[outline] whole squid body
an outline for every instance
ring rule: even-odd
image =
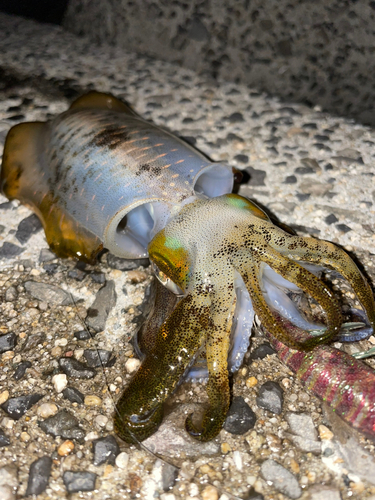
[[[340,335],[342,317],[340,305],[329,288],[318,276],[323,268],[336,270],[349,282],[363,307],[366,326],[351,335],[358,339],[370,335],[375,323],[375,306],[371,288],[355,264],[345,252],[331,243],[288,233],[274,225],[263,211],[247,199],[232,193],[233,173],[229,166],[212,162],[180,139],[141,118],[125,104],[110,95],[92,92],[75,101],[68,111],[45,123],[23,123],[12,128],[7,135],[1,172],[1,190],[10,199],[16,198],[36,212],[43,223],[48,243],[56,254],[63,257],[71,256],[91,261],[106,247],[116,256],[135,259],[149,255],[155,274],[166,288],[158,286],[153,314],[143,329],[138,345],[144,356],[143,362],[117,404],[115,427],[120,437],[129,442],[143,440],[157,430],[163,418],[163,403],[187,374],[198,379],[208,376],[207,389],[209,404],[199,425],[190,416],[186,420],[186,431],[203,442],[215,437],[222,427],[230,404],[229,374],[239,368],[247,348],[255,312],[269,334],[293,349],[309,350]],[[325,325],[309,321],[290,298],[290,292],[308,294],[320,305],[325,317]],[[290,322],[304,332],[304,336],[295,337],[285,322]],[[206,366],[197,365],[196,359],[204,355]]]

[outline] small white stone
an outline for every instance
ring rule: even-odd
[[[78,360],[80,360],[82,357],[84,353],[84,349],[75,349],[74,353],[74,357]]]
[[[31,270],[30,273],[31,276],[38,276],[40,275],[40,271],[34,268],[34,269]]]
[[[16,422],[12,419],[8,417],[4,417],[1,422],[1,426],[5,429],[12,430],[15,423]]]
[[[55,346],[66,346],[68,343],[68,339],[66,338],[57,338],[55,342]]]
[[[121,469],[126,469],[128,464],[129,459],[129,455],[125,452],[122,452],[116,457],[115,462],[116,466]]]
[[[38,416],[42,417],[43,418],[47,418],[54,415],[58,412],[58,408],[56,404],[50,403],[43,403],[38,407],[37,412]]]
[[[100,428],[104,428],[108,422],[109,418],[103,415],[99,415],[95,418],[94,422],[95,421],[96,426]]]
[[[140,360],[139,360],[135,358],[129,358],[125,364],[125,368],[127,372],[128,373],[130,374],[135,372],[139,367],[141,363]]]
[[[52,383],[56,392],[60,393],[61,392],[66,388],[68,384],[67,375],[65,374],[57,374],[52,377]]]
[[[242,458],[240,453],[237,449],[233,454],[233,460],[236,467],[239,472],[240,470],[241,472],[243,463],[242,462]]]
[[[19,354],[15,356],[12,361],[14,365],[15,364],[20,363],[22,359],[21,355]]]
[[[99,438],[99,436],[97,432],[93,431],[89,433],[84,437],[85,441],[92,441]]]

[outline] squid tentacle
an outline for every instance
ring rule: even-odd
[[[246,260],[245,268],[247,272],[243,277],[254,304],[254,309],[266,328],[277,338],[286,343],[291,347],[303,349],[310,349],[319,343],[331,340],[339,331],[342,321],[340,307],[329,288],[311,273],[297,263],[278,253],[272,247],[268,246],[253,253],[253,260],[246,258],[237,257],[232,260],[239,273]],[[262,263],[266,263],[285,278],[293,282],[305,292],[309,294],[321,305],[327,316],[327,328],[317,335],[311,335],[305,340],[301,342],[297,341],[291,337],[280,322],[274,316],[266,302],[263,291],[260,285],[262,277]]]
[[[213,321],[214,323],[207,333],[206,344],[206,352],[209,377],[206,389],[209,397],[209,408],[204,412],[201,428],[198,428],[193,422],[191,413],[185,421],[185,427],[189,434],[201,441],[208,441],[214,438],[220,431],[224,423],[229,408],[230,400],[230,392],[228,370],[228,355],[230,344],[230,336],[229,332],[231,323],[228,319],[228,312],[225,319],[225,311],[220,314],[212,314]]]
[[[134,442],[141,441],[156,431],[162,421],[163,413],[163,403],[178,385],[180,380],[193,361],[204,341],[206,330],[210,322],[209,298],[190,293],[179,302],[172,313],[158,331],[155,345],[147,354],[145,359],[118,402],[114,421],[116,433],[127,442]]]
[[[345,251],[333,244],[329,242],[318,240],[308,237],[300,237],[283,234],[287,244],[280,245],[278,241],[278,237],[274,235],[269,243],[276,251],[293,259],[298,258],[305,261],[319,264],[338,271],[349,283],[367,313],[369,323],[373,332],[375,327],[375,302],[372,290],[369,284],[355,263]]]

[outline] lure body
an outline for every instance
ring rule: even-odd
[[[307,353],[291,349],[273,337],[266,334],[281,360],[293,371],[309,391],[325,402],[345,421],[371,439],[375,441],[375,373],[369,366],[346,353],[327,345],[319,345],[311,352]]]
[[[375,323],[375,303],[370,287],[354,263],[344,251],[330,243],[290,234],[275,226],[264,212],[247,199],[231,193],[234,177],[229,166],[210,162],[201,154],[179,139],[140,118],[127,106],[110,95],[91,93],[76,101],[68,111],[47,123],[21,124],[11,129],[6,139],[1,174],[1,190],[11,199],[16,198],[34,210],[42,220],[48,242],[57,254],[93,260],[103,247],[120,257],[137,258],[149,255],[156,275],[169,290],[180,296],[178,301],[172,293],[159,291],[153,317],[147,324],[139,344],[146,358],[119,401],[114,427],[121,438],[131,442],[145,439],[157,429],[162,419],[164,402],[191,369],[195,378],[208,377],[207,389],[210,404],[199,429],[189,416],[186,422],[188,433],[203,441],[214,438],[223,425],[230,402],[229,372],[238,369],[246,352],[255,312],[269,333],[292,348],[309,349],[338,335],[342,321],[340,306],[327,286],[318,277],[321,267],[337,270],[348,280],[364,308],[370,334]],[[309,322],[288,297],[288,291],[310,294],[321,306],[327,318],[323,326]],[[198,370],[192,366],[201,352],[205,352],[206,367]],[[292,330],[284,325],[286,319],[304,331],[304,335],[294,336]]]

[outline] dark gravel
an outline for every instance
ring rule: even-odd
[[[232,434],[242,435],[255,426],[256,419],[256,415],[245,401],[242,396],[234,397],[229,409],[226,420],[224,424],[224,429]]]
[[[67,489],[68,493],[73,493],[83,491],[92,491],[95,489],[95,485],[97,474],[91,472],[85,471],[73,472],[75,471],[66,471],[63,475],[63,480],[64,484]]]
[[[10,440],[8,436],[4,433],[4,431],[0,429],[0,447],[8,446],[10,444]]]
[[[91,368],[102,367],[100,366],[106,367],[110,367],[114,365],[117,357],[112,357],[112,352],[107,350],[99,349],[85,349],[84,352],[84,356],[87,362],[87,366]]]
[[[12,398],[10,398],[0,406],[6,412],[8,416],[15,420],[19,420],[26,412],[29,409],[41,399],[45,395],[36,393],[34,394],[24,395]]]
[[[30,361],[24,361],[20,363],[19,363],[15,370],[14,374],[13,375],[13,379],[17,380],[17,381],[22,379],[25,374],[27,369],[31,367],[32,365]]]
[[[34,233],[35,234],[42,229],[42,225],[40,221],[36,215],[32,214],[21,221],[18,227],[16,232],[15,237],[21,244],[25,244],[31,237]]]
[[[38,422],[40,428],[46,433],[50,434],[55,437],[60,436],[66,439],[75,439],[79,441],[84,438],[85,432],[79,427],[77,418],[72,415],[66,410],[60,410],[56,415],[49,417],[43,421]]]
[[[13,333],[6,333],[8,334],[0,335],[0,353],[3,353],[8,351],[13,350],[17,343],[17,336]]]
[[[120,449],[114,436],[109,435],[107,436],[93,441],[93,449],[94,459],[93,461],[94,465],[100,465],[106,462],[114,466],[116,457],[120,453]]]
[[[85,365],[77,360],[73,358],[64,357],[59,359],[59,365],[61,369],[67,376],[80,379],[89,379],[93,378],[96,374],[96,370]]]
[[[49,479],[51,471],[52,463],[52,459],[47,456],[43,456],[32,463],[30,467],[27,490],[26,491],[26,496],[33,495],[39,495],[44,492],[48,484]]]
[[[63,398],[67,399],[73,403],[83,404],[84,402],[84,398],[85,396],[77,389],[73,387],[69,386],[62,391]]]
[[[260,387],[258,395],[256,400],[258,407],[262,408],[276,414],[280,414],[282,410],[283,400],[283,391],[279,384],[272,381],[268,381]]]
[[[116,297],[115,286],[113,281],[108,281],[98,292],[94,301],[92,305],[87,312],[86,323],[88,327],[92,328],[95,332],[99,332],[104,330],[106,321],[109,313],[111,309],[115,306],[116,302]]]

